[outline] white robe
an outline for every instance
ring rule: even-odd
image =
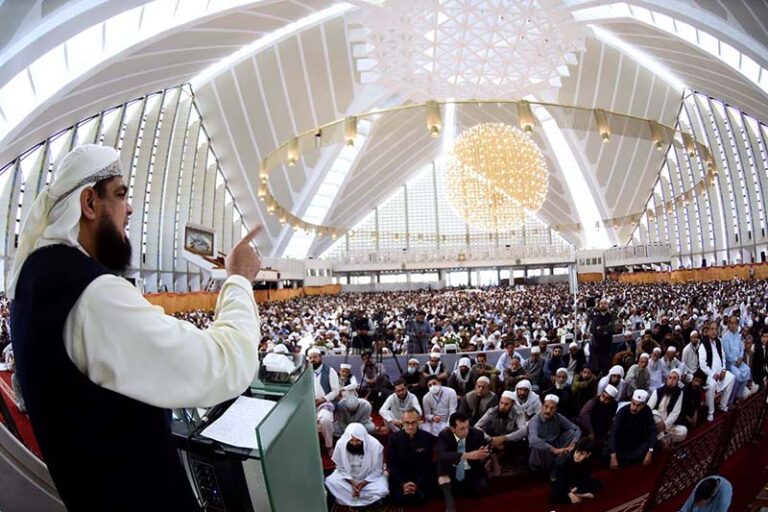
[[[150,304],[133,285],[124,279],[113,275],[101,275],[87,286],[68,315],[63,330],[65,348],[70,358],[80,371],[95,384],[142,402],[161,408],[182,408],[210,406],[232,398],[243,392],[251,383],[257,371],[260,328],[258,312],[250,283],[243,276],[231,276],[225,282],[218,297],[214,321],[208,329],[201,330],[189,323],[165,314],[161,307]]]
[[[457,410],[458,402],[456,391],[446,386],[442,386],[440,393],[436,396],[429,391],[423,398],[423,406],[424,416],[426,421],[422,424],[421,428],[432,435],[437,436],[448,424],[449,416]],[[440,422],[432,422],[433,416],[440,416]]]
[[[385,497],[389,494],[388,480],[383,471],[383,448],[379,448],[373,455],[373,462],[370,468],[365,468],[364,455],[346,455],[347,463],[342,462],[337,456],[337,452],[334,453],[334,460],[337,468],[325,479],[325,485],[335,498],[338,503],[345,506],[359,507],[369,505]],[[363,481],[369,482],[362,490],[359,497],[353,497],[351,484],[346,480]],[[346,449],[346,445],[341,448]]]

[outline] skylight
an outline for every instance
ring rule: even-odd
[[[366,119],[358,119],[357,124],[357,135],[353,145],[345,145],[328,171],[303,215],[302,219],[306,222],[314,224],[322,224],[336,196],[364,145],[373,123]],[[282,256],[284,257],[301,259],[305,258],[315,238],[314,234],[301,231],[295,231]]]
[[[762,67],[750,57],[740,52],[732,46],[718,39],[712,35],[687,23],[664,14],[624,2],[618,2],[611,4],[598,6],[577,10],[572,13],[577,20],[586,21],[619,18],[631,18],[664,31],[678,37],[710,54],[737,71],[768,94],[768,70]],[[589,25],[595,30],[595,26]],[[595,31],[596,35],[601,36]]]
[[[545,108],[537,105],[532,105],[532,110],[541,125],[573,198],[578,200],[578,207],[576,208],[584,234],[586,244],[585,248],[607,248],[611,246],[605,227],[581,169],[561,129]]]

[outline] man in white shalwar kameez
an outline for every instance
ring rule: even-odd
[[[333,438],[335,401],[340,391],[339,377],[336,370],[327,365],[323,364],[321,351],[317,348],[313,348],[308,351],[308,356],[313,367],[314,379],[314,393],[316,409],[318,430],[323,438],[325,448],[330,456],[333,452]]]
[[[423,408],[425,421],[421,428],[436,437],[448,424],[449,416],[457,411],[458,403],[458,398],[456,392],[452,389],[446,386],[441,386],[437,376],[430,376],[427,382],[429,392],[423,397]]]
[[[336,445],[332,458],[337,468],[325,479],[325,485],[339,504],[352,507],[361,507],[370,505],[389,495],[387,476],[384,472],[383,457],[383,447],[378,440],[368,434],[364,426],[358,423],[350,423]]]

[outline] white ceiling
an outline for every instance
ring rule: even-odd
[[[268,229],[260,242],[265,253],[282,254],[292,232],[278,223],[257,199],[259,160],[292,135],[342,117],[407,101],[393,89],[360,83],[357,26],[363,9],[374,8],[358,0],[353,10],[299,30],[238,59],[232,65],[195,89],[196,99],[215,150],[247,224],[264,224]],[[89,115],[154,90],[187,82],[211,65],[272,32],[336,4],[320,0],[263,1],[249,3],[202,17],[135,45],[79,77],[33,111],[0,144],[0,166],[45,137]],[[681,92],[631,55],[605,43],[583,26],[587,37],[559,88],[535,94],[537,99],[617,111],[673,124],[680,106]],[[407,111],[377,119],[326,217],[324,223],[349,229],[440,152],[439,140],[429,138],[422,114]],[[86,28],[146,1],[109,2],[90,0],[37,1],[20,6],[19,2],[0,3],[0,87],[42,54]],[[701,49],[655,27],[630,19],[590,20],[657,61],[689,87],[718,97],[762,120],[768,120],[768,98],[764,90]],[[648,142],[630,137],[616,137],[607,145],[585,132],[565,130],[566,139],[577,159],[601,218],[613,218],[641,210],[650,193],[662,158]],[[639,0],[632,3],[687,21],[737,49],[768,68],[768,2],[749,0]],[[295,214],[301,215],[341,147],[333,146],[304,157],[297,166],[274,170],[270,183],[275,196]],[[578,206],[584,198],[574,197],[541,130],[533,135],[547,157],[551,187],[539,216],[551,225],[579,223]],[[517,114],[511,107],[459,107],[458,130],[486,120],[516,121]],[[546,3],[557,6],[559,14],[607,3],[596,0],[565,0]],[[608,232],[612,244],[628,240],[630,228]],[[582,233],[564,232],[565,237],[581,247],[587,244]],[[311,249],[315,255],[329,244],[321,241]]]

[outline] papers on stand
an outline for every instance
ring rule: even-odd
[[[239,396],[235,402],[225,411],[223,415],[202,431],[201,435],[229,445],[257,450],[258,444],[256,434],[256,428],[277,402],[261,399]]]

